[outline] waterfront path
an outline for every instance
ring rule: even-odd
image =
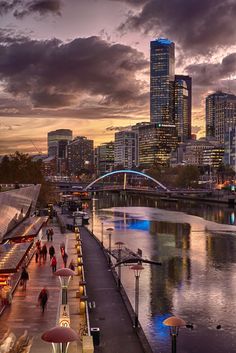
[[[103,250],[98,242],[89,232],[86,228],[81,227],[80,230],[82,240],[83,258],[87,292],[88,298],[88,302],[95,302],[95,308],[90,309],[90,323],[91,327],[98,327],[100,330],[100,345],[95,347],[95,353],[143,353],[144,351],[139,339],[133,327],[131,319],[125,306],[120,293],[117,288],[117,286],[104,254]]]

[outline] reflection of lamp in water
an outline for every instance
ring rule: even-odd
[[[62,304],[67,304],[67,290],[71,277],[75,275],[75,272],[68,268],[61,268],[63,269],[58,269],[54,274],[59,277],[60,282],[62,291]]]
[[[78,334],[72,329],[69,327],[63,327],[57,326],[43,333],[41,337],[44,341],[52,343],[54,353],[67,353],[68,351],[68,347],[70,342],[77,341],[79,338]]]
[[[120,288],[121,284],[121,263],[120,265],[121,259],[121,255],[122,245],[124,245],[124,243],[120,241],[119,241],[114,244],[118,246],[118,264],[119,262],[118,269],[118,288]]]
[[[111,236],[113,230],[115,230],[111,227],[109,227],[108,229],[107,227],[107,231],[110,233],[108,233],[109,241],[109,248],[108,246],[109,254],[109,264],[111,264]]]
[[[139,305],[139,280],[141,272],[144,268],[141,264],[137,264],[133,266],[130,268],[134,271],[135,279],[135,314],[134,327],[136,328],[138,327],[138,323]]]
[[[171,337],[172,341],[172,353],[176,353],[176,342],[180,327],[182,326],[186,326],[186,322],[182,319],[174,316],[168,318],[163,321],[163,324],[169,327]]]

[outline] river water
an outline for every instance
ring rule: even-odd
[[[168,328],[163,325],[163,320],[172,315],[180,317],[188,323],[193,325],[193,329],[187,328],[181,328],[177,340],[177,352],[186,353],[197,353],[201,352],[218,353],[236,353],[236,227],[235,210],[222,206],[211,206],[199,203],[155,201],[142,196],[136,197],[114,194],[104,194],[93,201],[93,231],[100,239],[102,232],[102,221],[103,223],[104,245],[108,248],[108,227],[113,227],[112,238],[112,248],[116,247],[115,242],[121,241],[130,249],[134,251],[141,249],[144,257],[150,260],[159,261],[163,264],[159,266],[145,264],[140,277],[140,288],[139,317],[140,321],[154,352],[159,353],[171,352],[171,343]],[[134,294],[135,281],[133,272],[129,266],[123,266],[121,280],[134,307]],[[217,329],[218,324],[221,328]]]

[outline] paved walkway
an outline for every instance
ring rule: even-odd
[[[95,353],[143,353],[144,351],[137,335],[132,325],[131,319],[125,306],[113,276],[108,266],[107,261],[101,248],[97,241],[92,237],[86,228],[82,227],[81,226],[80,231],[82,239],[83,259],[85,274],[87,292],[90,303],[94,301],[96,306],[94,309],[90,309],[90,323],[91,327],[98,327],[100,330],[100,345],[95,347]]]
[[[52,274],[50,265],[49,254],[46,263],[39,265],[33,258],[27,269],[29,273],[29,279],[26,291],[23,290],[19,285],[14,294],[11,306],[8,306],[0,318],[1,325],[6,324],[16,336],[20,336],[24,331],[26,329],[31,337],[34,336],[33,344],[31,350],[34,353],[51,353],[52,349],[51,345],[42,341],[41,336],[43,332],[55,326],[57,317],[60,289],[59,279]],[[58,264],[57,268],[62,267],[62,262],[59,245],[64,241],[64,235],[60,234],[60,229],[56,226],[52,226],[54,230],[53,245],[55,247]],[[37,304],[37,300],[40,290],[44,287],[48,288],[49,298],[47,308],[44,314],[42,314],[38,305]],[[47,243],[43,237],[43,241],[46,242],[48,249],[52,242]]]

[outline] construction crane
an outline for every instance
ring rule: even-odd
[[[35,147],[36,151],[40,154],[43,154],[42,151],[40,151],[32,140],[30,140],[31,144]]]

